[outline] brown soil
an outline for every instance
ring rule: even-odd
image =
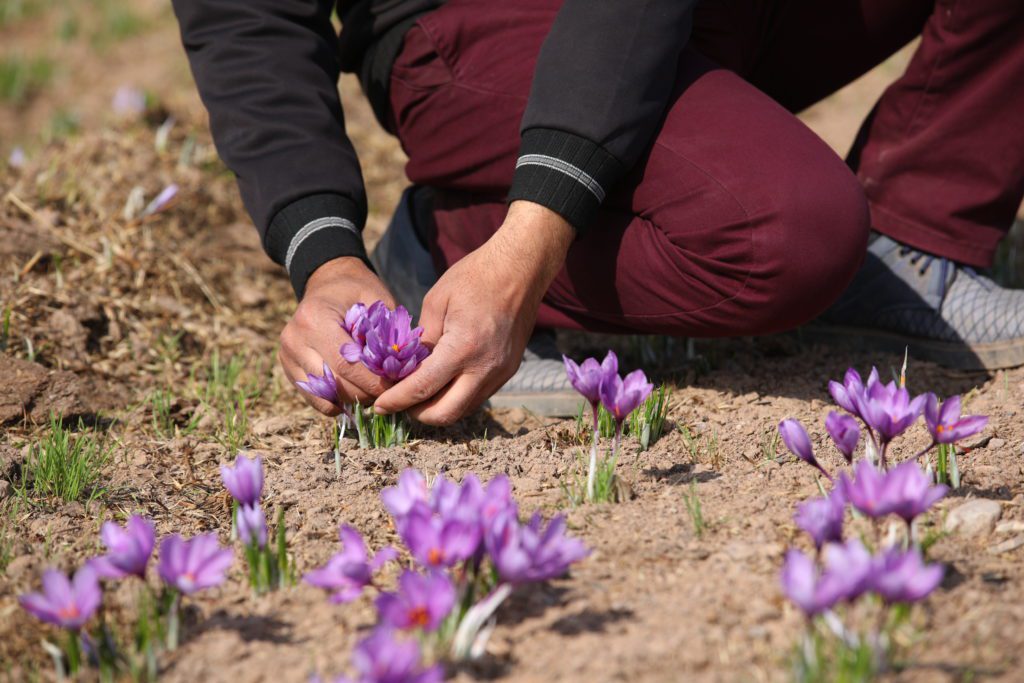
[[[245,358],[245,378],[262,391],[250,404],[247,446],[266,455],[268,507],[285,507],[290,544],[301,572],[318,565],[337,549],[336,526],[344,521],[365,532],[372,548],[396,540],[377,495],[407,466],[459,476],[472,470],[483,479],[507,472],[524,510],[568,511],[571,529],[595,551],[565,579],[520,591],[504,606],[485,658],[451,671],[455,680],[552,681],[772,681],[789,679],[789,657],[803,621],[779,593],[777,575],[788,545],[806,545],[791,521],[794,504],[818,493],[812,471],[779,452],[766,457],[763,447],[780,418],[804,419],[822,452],[829,452],[821,423],[829,408],[825,382],[851,365],[888,371],[903,359],[892,356],[846,355],[802,346],[792,337],[697,344],[703,363],[668,354],[647,369],[673,385],[669,432],[644,454],[629,440],[619,468],[636,495],[625,503],[569,508],[561,487],[575,470],[577,442],[572,421],[542,420],[521,411],[480,414],[451,430],[421,430],[406,448],[364,452],[348,442],[340,480],[329,454],[329,423],[306,409],[274,363],[277,334],[294,306],[287,281],[260,251],[232,181],[216,158],[165,8],[149,30],[109,49],[125,58],[98,69],[105,58],[84,50],[64,65],[70,81],[92,74],[83,135],[32,148],[30,167],[20,172],[0,171],[0,311],[12,309],[10,337],[0,358],[0,480],[16,482],[25,449],[45,433],[49,410],[86,418],[108,434],[115,455],[105,474],[108,495],[93,503],[19,505],[13,518],[11,560],[0,579],[0,677],[19,682],[50,668],[39,642],[53,633],[18,609],[16,595],[37,586],[40,569],[51,564],[68,570],[99,550],[98,524],[137,511],[154,517],[160,534],[216,530],[227,540],[228,502],[216,470],[230,455],[217,439],[222,416],[198,402],[212,356]],[[374,621],[370,596],[347,606],[330,606],[319,591],[304,585],[264,597],[251,597],[239,562],[224,587],[192,599],[183,648],[162,660],[162,680],[302,681],[312,672],[340,673],[351,647]],[[914,612],[895,681],[1020,680],[1024,647],[1024,550],[991,551],[1017,534],[995,533],[979,537],[943,536],[929,553],[949,567],[942,588]],[[910,386],[943,394],[972,391],[969,411],[992,416],[979,447],[964,460],[965,486],[928,516],[932,528],[967,497],[1000,500],[1003,520],[1024,520],[1024,427],[1020,426],[1024,369],[988,375],[950,372],[929,364],[911,364]],[[360,150],[371,198],[371,234],[378,235],[403,183],[399,145],[379,132],[352,79],[344,80],[349,130]],[[178,121],[165,152],[153,149],[155,120],[113,123],[104,115],[111,93],[135,73]],[[827,102],[808,114],[811,124],[832,127],[836,147],[847,144],[857,123],[846,98],[854,98],[863,111],[883,78],[876,74],[862,90],[843,93],[830,115]],[[183,426],[200,410],[199,428],[191,436],[164,437],[154,429],[149,397],[159,387],[173,392],[172,418]],[[143,220],[125,220],[122,208],[135,186],[149,199],[171,181],[183,188],[172,208]],[[0,109],[5,153],[10,130],[30,140],[40,130],[25,109]],[[131,612],[131,591],[119,588],[106,597],[115,622]],[[699,495],[708,529],[698,536],[684,501],[691,489]],[[31,103],[40,112],[78,98],[53,92]],[[919,428],[902,450],[908,455],[926,439]],[[196,152],[182,165],[178,156],[193,135]],[[596,351],[596,341],[574,339],[575,352]],[[680,427],[696,435],[697,449],[691,455]],[[636,364],[630,340],[619,340],[620,350]],[[14,497],[1,481],[0,496]]]

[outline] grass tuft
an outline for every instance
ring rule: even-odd
[[[696,486],[696,479],[691,479],[687,492],[682,495],[693,526],[695,534],[698,538],[702,537],[706,527],[703,515],[702,506]]]
[[[623,436],[632,435],[638,439],[640,452],[645,451],[663,435],[664,427],[670,404],[667,385],[663,384],[653,391],[646,401],[630,414],[623,426]],[[586,405],[581,405],[576,421],[577,440],[582,445],[589,445],[593,433],[590,408]],[[614,418],[602,405],[599,409],[598,418],[599,431],[602,438],[614,438],[616,426]]]
[[[375,449],[402,446],[409,440],[410,424],[405,414],[378,415],[364,408],[357,403],[353,408],[353,412],[360,448],[367,449],[371,448]]]
[[[42,57],[30,59],[15,55],[0,56],[0,101],[17,105],[22,104],[36,92],[46,86],[53,77],[54,69],[52,61]]]
[[[102,475],[101,470],[109,460],[112,449],[92,431],[85,430],[83,423],[79,421],[78,434],[73,434],[71,429],[64,426],[56,416],[51,416],[49,432],[37,443],[31,446],[22,473],[19,493],[26,498],[54,498],[69,502],[76,501],[89,502],[101,496],[106,490],[99,485]]]

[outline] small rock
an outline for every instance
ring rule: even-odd
[[[1000,534],[1005,533],[1024,533],[1024,521],[1016,520],[1009,520],[1007,521],[1001,522],[995,527],[995,532]]]
[[[998,449],[1004,447],[1006,443],[1005,439],[999,438],[992,438],[988,443],[986,447],[989,449]]]
[[[1000,554],[1012,551],[1024,545],[1024,535],[1020,535],[989,548],[989,552],[992,554]]]
[[[10,496],[12,491],[12,487],[11,483],[5,480],[0,480],[0,500],[4,500]]]
[[[986,499],[976,499],[967,502],[954,509],[948,516],[945,523],[945,531],[950,532],[957,532],[964,536],[974,536],[991,533],[1003,512],[1001,506],[997,501]]]
[[[278,434],[287,430],[291,427],[294,421],[292,417],[288,415],[278,415],[258,419],[253,422],[252,427],[253,433],[258,436],[265,436],[274,434]]]

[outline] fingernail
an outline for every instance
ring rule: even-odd
[[[383,415],[387,414],[387,412],[384,408],[375,405],[373,409],[374,413],[378,415]]]

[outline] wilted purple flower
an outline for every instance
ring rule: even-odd
[[[429,568],[449,567],[474,555],[480,543],[481,537],[481,529],[478,520],[469,520],[454,516],[446,518],[433,514],[430,508],[424,503],[416,503],[398,527],[399,534],[415,559],[423,566]]]
[[[164,582],[187,595],[203,589],[218,585],[224,580],[226,571],[233,561],[233,554],[231,548],[220,548],[216,534],[211,532],[193,537],[187,541],[177,534],[167,537],[161,542],[158,572]]]
[[[563,360],[568,378],[573,387],[588,401],[595,410],[601,401],[601,386],[603,382],[618,375],[618,360],[614,351],[609,350],[603,361],[599,363],[595,358],[587,358],[579,365],[563,354]]]
[[[265,515],[258,502],[252,505],[239,505],[236,516],[238,536],[241,541],[247,545],[255,543],[257,547],[262,548],[267,544],[268,530]]]
[[[818,469],[825,477],[831,481],[831,476],[820,464],[815,458],[812,444],[806,430],[800,422],[794,419],[785,419],[777,425],[779,433],[786,447],[801,460]]]
[[[827,543],[841,541],[846,503],[842,491],[836,488],[826,497],[817,498],[804,502],[798,506],[794,519],[797,526],[809,534],[815,542],[816,547],[820,549]]]
[[[791,548],[787,553],[780,575],[781,586],[785,595],[805,613],[809,616],[814,616],[830,608],[835,604],[836,600],[831,599],[820,590],[821,573],[813,560],[801,551]]]
[[[383,307],[384,314],[378,314],[377,304],[384,305],[377,301],[363,316],[355,320],[350,333],[354,341],[342,346],[341,353],[346,360],[353,363],[359,361],[373,373],[392,381],[400,380],[412,373],[429,354],[430,350],[421,343],[422,327],[411,328],[411,314],[401,305],[392,312]]]
[[[456,591],[450,579],[443,572],[434,572],[423,574],[407,570],[400,575],[398,592],[381,594],[376,601],[381,623],[394,628],[407,629],[420,628],[426,631],[435,631],[451,611],[455,603]]]
[[[831,605],[841,601],[852,601],[870,589],[873,569],[873,558],[859,539],[851,539],[844,543],[832,543],[827,545],[824,550],[825,565],[818,588],[821,599]]]
[[[139,115],[145,112],[146,108],[146,97],[144,92],[137,88],[129,86],[121,86],[116,90],[112,100],[112,108],[117,115]]]
[[[890,510],[910,524],[914,518],[928,510],[933,504],[946,495],[949,489],[944,485],[932,485],[931,480],[915,461],[909,459],[886,473],[883,496]]]
[[[408,514],[416,502],[425,502],[429,500],[430,494],[424,477],[418,470],[409,468],[402,471],[399,475],[396,486],[384,488],[380,495],[385,508],[397,519],[403,517]]]
[[[42,621],[75,631],[79,630],[98,608],[103,598],[96,571],[88,564],[79,569],[71,580],[61,572],[55,569],[45,569],[42,578],[42,593],[31,593],[20,596],[18,600],[24,609]]]
[[[373,575],[383,564],[397,558],[397,552],[391,547],[382,548],[370,560],[363,537],[353,528],[343,524],[338,531],[342,546],[342,551],[332,556],[324,567],[306,573],[303,578],[307,583],[333,592],[330,601],[338,603],[350,602],[358,597],[366,586],[371,584]]]
[[[7,162],[10,167],[16,169],[23,169],[27,164],[27,156],[23,148],[17,145],[10,153]]]
[[[295,382],[296,386],[305,391],[309,394],[323,399],[333,404],[338,405],[338,392],[337,383],[332,371],[325,361],[323,364],[322,376],[307,373],[307,380]]]
[[[157,213],[166,207],[177,194],[179,190],[179,185],[172,183],[164,188],[145,208],[141,215],[148,216]]]
[[[934,590],[942,580],[945,568],[939,564],[925,565],[917,547],[904,551],[897,548],[890,548],[874,559],[874,569],[871,581],[871,589],[882,597],[887,603],[906,602],[915,602],[924,598]]]
[[[616,373],[604,376],[600,386],[600,397],[603,405],[619,425],[641,404],[646,400],[653,390],[653,385],[647,381],[646,376],[642,370],[635,370],[622,379]]]
[[[969,416],[961,417],[961,399],[959,395],[948,398],[940,407],[936,394],[928,393],[926,399],[924,411],[926,425],[936,443],[947,444],[958,441],[978,433],[988,424],[988,416]]]
[[[586,557],[590,552],[580,540],[565,535],[565,517],[560,515],[551,520],[546,528],[542,528],[542,517],[536,512],[527,524],[520,524],[513,512],[506,512],[498,516],[489,526],[485,535],[486,548],[502,581],[515,584],[556,578],[565,574],[571,564]]]
[[[221,476],[224,486],[235,500],[241,505],[252,505],[259,502],[264,482],[264,476],[261,459],[259,455],[252,459],[245,457],[239,453],[233,466],[222,464],[220,468]]]
[[[334,683],[440,683],[444,678],[444,672],[439,664],[423,669],[421,661],[421,655],[418,643],[410,639],[397,639],[393,631],[380,626],[369,636],[358,643],[353,651],[351,662],[357,673],[356,679],[340,678]]]
[[[911,400],[909,392],[904,388],[898,387],[894,380],[885,385],[880,381],[870,381],[862,395],[857,398],[859,413],[866,423],[878,432],[883,443],[888,442],[908,429],[922,413],[927,396],[921,395]]]
[[[88,562],[100,578],[121,578],[131,575],[144,579],[148,562],[155,545],[155,530],[152,521],[137,515],[131,515],[124,528],[111,521],[105,522],[101,528],[101,538],[107,549],[106,555],[94,558]]]
[[[860,429],[857,422],[853,417],[833,411],[829,413],[825,422],[827,431],[838,449],[844,456],[848,462],[852,462],[853,454],[858,444],[860,435]]]

